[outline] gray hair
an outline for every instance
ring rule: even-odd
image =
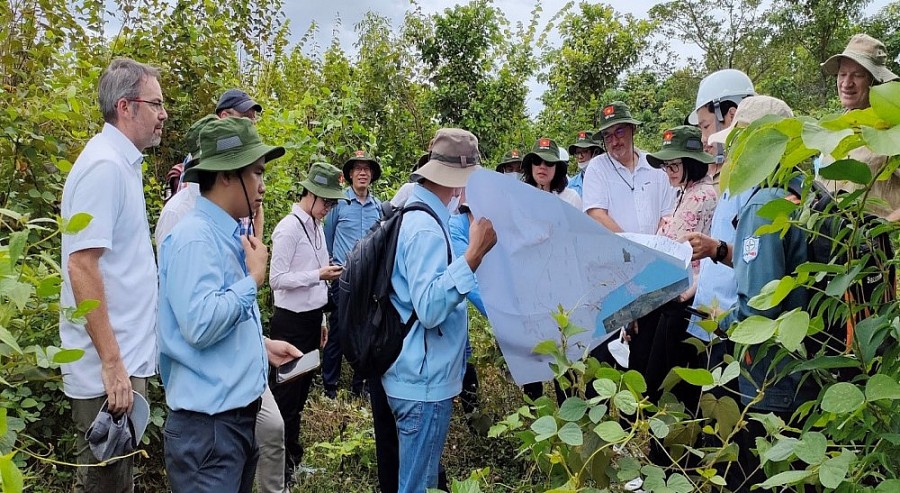
[[[143,81],[147,78],[159,79],[160,74],[159,69],[127,58],[117,58],[111,62],[100,77],[98,95],[99,104],[104,120],[108,123],[114,124],[117,120],[116,104],[121,98],[130,99],[138,98]]]

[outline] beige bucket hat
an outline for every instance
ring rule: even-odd
[[[413,181],[420,181],[426,179],[439,185],[451,188],[457,188],[464,187],[471,173],[480,168],[481,159],[478,147],[478,140],[472,133],[465,130],[454,128],[445,128],[437,131],[432,143],[428,161],[412,175]]]
[[[848,58],[858,63],[870,73],[877,84],[888,82],[900,78],[886,67],[887,55],[884,43],[866,34],[861,33],[852,36],[847,46],[842,53],[834,55],[821,64],[822,70],[828,75],[837,75],[841,58]]]
[[[734,117],[730,126],[720,131],[709,136],[708,141],[709,144],[725,144],[728,136],[734,128],[748,126],[755,121],[763,117],[770,115],[777,115],[786,118],[792,118],[794,115],[791,109],[783,100],[769,96],[760,95],[748,97],[742,100],[737,107]]]

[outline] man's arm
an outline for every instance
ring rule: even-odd
[[[101,304],[86,315],[85,327],[99,356],[101,363],[101,376],[109,403],[108,407],[111,414],[119,414],[130,409],[133,401],[132,387],[129,376],[121,356],[119,345],[110,323],[102,276],[99,267],[99,261],[104,252],[103,248],[91,248],[71,253],[68,259],[68,273],[76,303],[80,303],[86,300],[98,300]]]
[[[693,252],[692,260],[699,260],[705,258],[715,259],[720,244],[720,240],[697,232],[690,232],[678,240],[681,242],[688,242],[692,248]],[[733,268],[732,256],[733,258],[733,244],[726,243],[726,252],[724,258],[717,260],[718,262]]]
[[[612,232],[616,233],[625,232],[609,215],[607,209],[595,208],[587,210],[587,214],[592,218],[608,229]]]

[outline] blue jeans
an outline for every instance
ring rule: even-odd
[[[411,401],[388,396],[388,401],[395,418],[399,442],[400,469],[398,493],[422,493],[429,487],[433,488],[438,486],[438,474],[440,457],[447,437],[453,405],[453,399],[434,402]]]

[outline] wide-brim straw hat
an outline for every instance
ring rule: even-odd
[[[821,64],[822,70],[828,75],[837,75],[842,58],[847,58],[856,62],[868,71],[873,77],[876,83],[884,83],[900,78],[886,67],[887,55],[884,43],[866,34],[855,34],[850,40],[847,46],[842,53],[834,55]]]

